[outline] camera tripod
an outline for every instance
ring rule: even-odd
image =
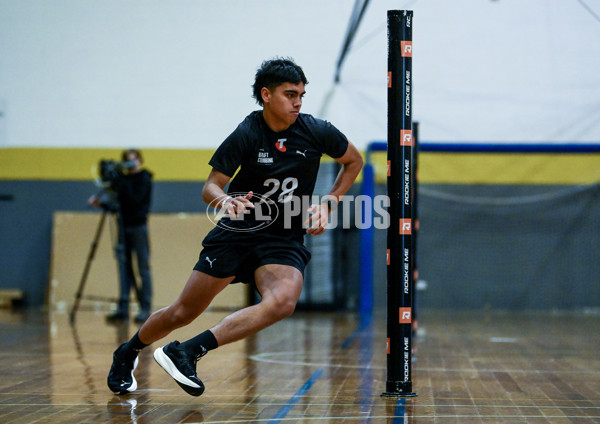
[[[74,303],[70,313],[70,321],[73,323],[82,298],[85,285],[88,277],[92,262],[95,256],[97,248],[102,232],[106,218],[108,214],[114,215],[118,225],[118,235],[115,250],[119,267],[119,278],[123,278],[120,274],[121,264],[123,260],[124,242],[124,229],[118,208],[109,208],[103,207],[102,213],[90,249],[79,284],[75,297]],[[87,299],[114,302],[115,298],[109,298],[101,296],[90,296],[85,296]],[[134,280],[133,284],[137,298],[140,299],[140,291]]]

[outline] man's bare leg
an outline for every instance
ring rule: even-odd
[[[113,354],[113,362],[107,378],[107,383],[112,392],[119,394],[127,394],[136,390],[137,384],[133,374],[138,362],[138,352],[148,345],[164,337],[175,329],[190,323],[205,310],[217,294],[231,282],[234,277],[219,279],[197,271],[193,271],[179,297],[169,306],[153,313],[134,336],[127,342],[121,345]]]
[[[265,265],[255,271],[255,280],[262,299],[259,304],[247,307],[229,315],[214,327],[183,343],[173,342],[155,350],[154,357],[158,364],[188,393],[194,396],[200,396],[204,391],[204,384],[198,377],[196,373],[196,361],[209,350],[241,339],[253,334],[278,321],[292,314],[294,310],[301,291],[303,279],[301,272],[293,267],[285,265]]]
[[[144,344],[148,345],[166,336],[174,330],[190,323],[202,313],[210,304],[216,295],[222,291],[232,281],[234,277],[220,279],[195,270],[193,270],[183,290],[177,299],[169,306],[154,312],[142,326],[139,331],[139,338]]]
[[[237,311],[226,317],[210,330],[214,335],[220,346],[242,339],[263,329],[286,317],[290,316],[294,311],[301,292],[303,281],[302,273],[294,267],[286,265],[271,264],[262,266],[255,271],[255,281],[262,298],[261,302]]]

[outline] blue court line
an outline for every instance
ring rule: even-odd
[[[405,410],[406,399],[402,398],[397,400],[394,419],[393,424],[404,424],[404,420]]]
[[[268,421],[274,423],[279,423],[300,400],[303,395],[307,392],[321,375],[323,372],[323,370],[316,370],[313,374],[296,393],[293,397],[288,400],[285,405],[281,407],[277,413],[273,417],[274,421]]]
[[[303,395],[307,392],[323,373],[323,369],[321,369],[314,372],[312,375],[296,393],[293,397],[288,400],[285,405],[282,406],[273,417],[273,421],[269,421],[276,424],[280,423],[300,400]],[[360,333],[363,330],[370,324],[371,314],[361,314],[361,320],[360,324],[357,328],[341,345],[341,349],[347,349]],[[402,418],[404,415],[404,409],[402,406]]]
[[[355,331],[342,343],[341,348],[342,349],[347,349],[360,333],[363,330],[370,324],[371,316],[372,315],[368,313],[366,314],[361,314],[361,321],[359,325]]]

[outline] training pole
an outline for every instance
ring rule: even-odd
[[[386,391],[381,396],[395,396],[412,397],[417,395],[412,390],[412,328],[414,279],[413,274],[414,261],[412,208],[414,199],[413,185],[415,180],[413,159],[412,110],[412,27],[413,11],[390,10],[387,15],[388,21],[388,172],[387,180],[388,192],[390,199],[390,223],[387,236],[387,371]]]

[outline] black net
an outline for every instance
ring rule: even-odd
[[[423,185],[419,189],[419,208],[420,226],[418,250],[420,278],[427,283],[427,290],[418,294],[418,303],[422,306],[450,308],[563,309],[597,307],[600,303],[600,190],[598,185],[578,186],[483,186],[461,185]]]

